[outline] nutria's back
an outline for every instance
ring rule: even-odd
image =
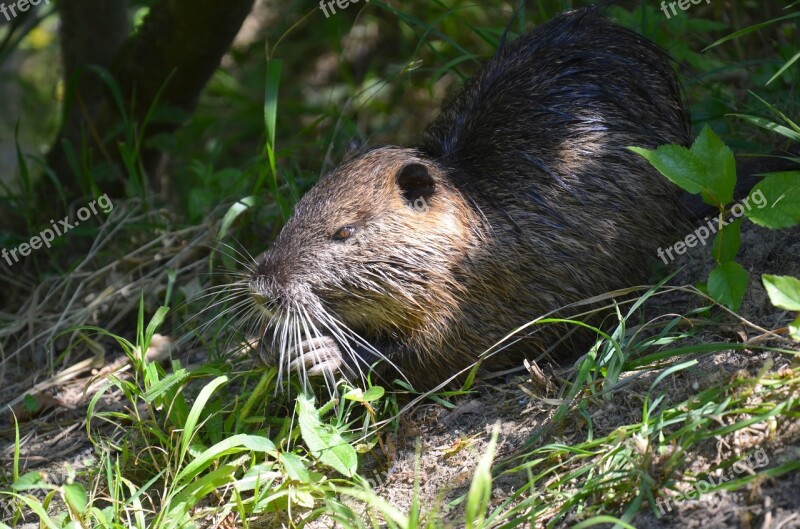
[[[501,48],[447,105],[425,133],[420,148],[378,147],[362,151],[325,176],[301,201],[272,248],[260,260],[251,280],[251,290],[260,307],[267,328],[262,355],[270,363],[307,372],[358,374],[380,357],[421,388],[433,386],[473,363],[481,353],[522,324],[567,304],[644,281],[658,246],[676,228],[679,191],[625,147],[689,142],[689,125],[676,78],[664,53],[647,40],[600,17],[595,8],[564,14]],[[566,339],[563,327],[543,327],[491,359],[497,365],[518,363],[522,355],[533,357],[555,346],[556,354],[585,347],[592,336],[576,333]]]

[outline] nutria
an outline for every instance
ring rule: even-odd
[[[387,146],[364,148],[323,177],[302,199],[269,251],[255,264],[249,290],[260,308],[264,332],[260,356],[268,363],[309,373],[362,375],[373,362],[396,369],[419,389],[434,387],[475,362],[480,354],[519,326],[567,304],[646,281],[658,247],[676,230],[680,191],[626,147],[633,145],[652,148],[665,143],[690,144],[690,128],[677,79],[667,55],[650,41],[603,18],[595,7],[563,14],[511,42],[502,42],[493,57],[443,108],[415,149]],[[548,350],[559,356],[591,344],[592,333],[578,333],[565,340],[565,327],[546,326],[491,359],[493,369],[514,364]]]

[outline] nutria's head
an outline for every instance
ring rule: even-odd
[[[458,313],[460,283],[456,274],[472,248],[477,235],[475,215],[436,163],[415,150],[381,146],[355,156],[322,178],[296,205],[295,211],[268,252],[259,259],[249,285],[252,297],[258,305],[265,325],[260,357],[270,364],[311,374],[331,374],[338,370],[348,376],[363,375],[367,366],[382,357],[391,365],[415,343],[429,343],[438,324]]]

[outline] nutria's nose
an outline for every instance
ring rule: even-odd
[[[268,252],[260,259],[253,275],[253,280],[261,279],[266,282],[274,283],[279,285],[288,283],[290,267],[285,256],[279,254],[277,255],[273,252]]]

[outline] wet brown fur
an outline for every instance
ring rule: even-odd
[[[263,356],[268,362],[306,372],[359,374],[381,354],[418,388],[430,388],[473,363],[479,355],[519,326],[564,305],[645,281],[658,246],[670,239],[679,221],[678,190],[625,147],[689,142],[689,125],[677,81],[664,52],[636,34],[606,21],[592,9],[565,14],[499,49],[496,55],[446,106],[425,133],[420,148],[379,147],[362,151],[328,174],[302,198],[271,250],[259,261],[249,286],[262,308],[267,329]],[[556,355],[580,352],[591,343],[591,333],[579,333],[565,340],[565,326],[545,326],[491,360],[496,367],[518,364],[522,356],[535,357],[557,343]],[[345,241],[332,238],[344,226],[355,228]]]

